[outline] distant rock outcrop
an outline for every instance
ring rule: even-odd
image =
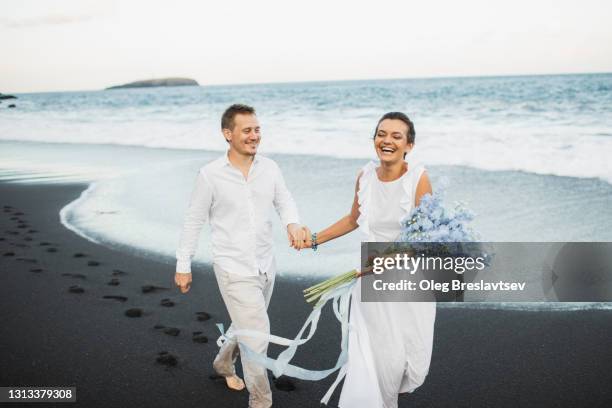
[[[4,100],[18,99],[17,98],[16,96],[4,94],[0,93],[0,104]],[[10,104],[6,107],[9,108],[14,108],[17,106],[14,104]]]
[[[155,79],[143,80],[132,82],[126,84],[108,87],[107,89],[140,88],[151,87],[185,86],[197,86],[199,85],[197,81],[192,79],[186,78],[162,78],[160,79]]]

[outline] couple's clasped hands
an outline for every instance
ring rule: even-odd
[[[287,226],[287,233],[290,246],[298,251],[305,248],[312,248],[312,243],[311,232],[309,228],[303,225],[293,223]]]

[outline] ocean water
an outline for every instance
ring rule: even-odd
[[[219,151],[226,147],[219,133],[219,120],[222,112],[230,104],[238,101],[254,105],[258,110],[265,138],[261,147],[263,153],[305,154],[346,158],[368,158],[372,156],[372,145],[368,141],[378,118],[385,112],[392,110],[404,111],[413,119],[417,133],[415,155],[430,165],[464,165],[486,170],[518,170],[532,173],[612,180],[612,166],[606,156],[612,149],[612,74],[583,75],[459,78],[279,84],[240,86],[186,87],[30,94],[19,94],[18,109],[0,109],[0,140],[110,144]]]
[[[17,109],[0,109],[0,179],[26,182],[84,181],[90,188],[61,211],[62,222],[70,229],[92,241],[158,256],[174,256],[183,217],[198,168],[221,154],[227,148],[219,130],[219,119],[226,106],[237,101],[256,106],[264,135],[259,152],[277,160],[300,208],[303,221],[317,231],[350,211],[356,174],[360,167],[375,157],[370,138],[377,120],[385,111],[402,110],[415,121],[417,145],[408,160],[426,163],[435,188],[445,181],[447,201],[463,200],[477,215],[474,226],[487,241],[612,241],[612,93],[612,74],[590,75],[434,79],[163,88],[28,94],[17,95]],[[317,251],[291,252],[278,222],[275,239],[280,273],[300,279],[325,277],[352,269],[360,257],[357,233],[341,238]],[[205,229],[196,260],[210,261],[209,235]],[[535,309],[543,306],[520,306]]]

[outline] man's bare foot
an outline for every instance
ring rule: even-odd
[[[245,388],[245,384],[243,380],[238,376],[235,373],[234,375],[225,377],[226,383],[228,387],[229,388],[233,390],[240,391],[244,389]]]

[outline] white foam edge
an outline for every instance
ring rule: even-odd
[[[96,244],[101,245],[101,242],[95,238],[87,234],[81,229],[77,227],[69,221],[69,216],[73,210],[77,207],[83,202],[87,200],[97,187],[97,183],[93,182],[89,184],[88,188],[84,190],[76,200],[74,200],[63,207],[60,211],[60,221],[63,226],[81,237],[87,240]]]

